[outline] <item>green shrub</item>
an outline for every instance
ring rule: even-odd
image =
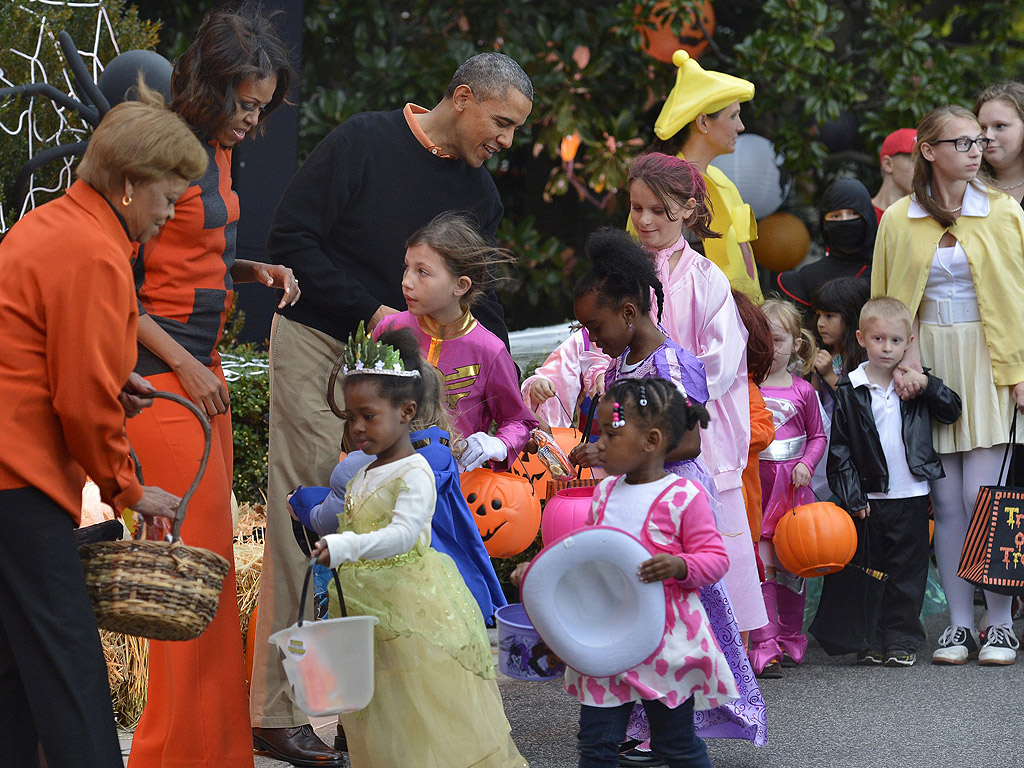
[[[245,362],[257,364],[248,366],[249,370],[228,384],[232,413],[234,460],[233,488],[239,502],[265,503],[266,497],[269,430],[269,379],[266,368],[269,358],[268,354],[250,345],[231,346],[228,354],[236,356]],[[258,372],[257,368],[263,368],[262,373]]]

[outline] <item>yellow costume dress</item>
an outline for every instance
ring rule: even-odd
[[[374,468],[362,468],[348,485],[339,531],[357,534],[369,544],[361,553],[375,557],[344,564],[339,574],[348,614],[377,616],[380,623],[374,628],[374,697],[365,709],[342,716],[352,768],[522,768],[528,765],[514,745],[496,681],[485,624],[479,608],[450,557],[430,548],[430,520],[434,509],[435,481],[428,462],[418,454]],[[388,536],[395,528],[414,527],[413,547],[389,552],[382,545],[384,539],[399,540],[403,536]],[[340,616],[340,606],[331,584],[331,616]]]

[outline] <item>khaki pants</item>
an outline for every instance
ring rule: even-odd
[[[343,423],[331,410],[326,399],[327,382],[334,364],[346,345],[330,336],[276,314],[272,324],[270,351],[270,411],[268,517],[255,635],[251,640],[255,645],[250,694],[250,713],[253,727],[276,728],[294,727],[308,722],[310,718],[295,705],[277,648],[269,645],[268,636],[295,623],[306,561],[293,536],[286,496],[299,485],[327,486],[341,450]],[[312,618],[312,599],[303,608],[306,618]],[[341,387],[337,387],[336,402],[342,407]]]

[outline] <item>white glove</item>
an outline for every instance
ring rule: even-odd
[[[477,432],[466,438],[466,446],[459,460],[460,465],[465,472],[481,467],[489,460],[504,461],[507,456],[507,445],[497,437],[490,436],[483,432]]]
[[[345,532],[340,534],[331,534],[324,536],[323,540],[327,545],[330,557],[329,568],[337,568],[344,563],[354,562],[358,560],[360,555],[359,546],[356,535],[351,532]]]

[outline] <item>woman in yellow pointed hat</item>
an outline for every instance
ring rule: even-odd
[[[751,207],[744,203],[736,187],[721,170],[709,165],[714,157],[734,152],[737,137],[744,129],[740,116],[740,104],[754,98],[754,85],[750,82],[727,74],[705,70],[685,50],[677,50],[673,56],[673,64],[678,67],[676,82],[655,124],[655,135],[664,142],[681,133],[681,150],[678,155],[695,165],[703,172],[713,212],[709,228],[723,237],[704,241],[705,255],[723,270],[732,285],[759,305],[763,300],[750,243],[757,237],[757,226]]]

